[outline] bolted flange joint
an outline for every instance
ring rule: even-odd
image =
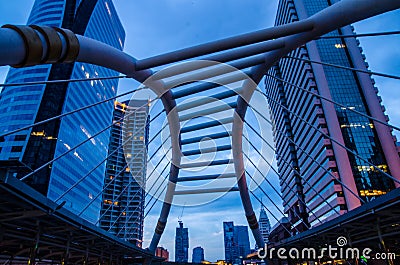
[[[40,64],[65,63],[70,63],[75,61],[79,53],[80,47],[79,42],[75,34],[71,31],[67,29],[56,28],[45,26],[32,25],[28,26],[22,25],[13,25],[8,24],[1,27],[6,28],[16,31],[22,37],[25,47],[25,57],[20,63],[11,66],[19,68],[22,67],[32,66]]]

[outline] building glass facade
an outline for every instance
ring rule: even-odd
[[[329,98],[334,101],[365,114],[371,115],[371,108],[384,109],[378,104],[367,104],[365,93],[375,90],[374,97],[377,92],[370,77],[366,79],[354,72],[327,66],[314,65],[291,57],[308,59],[350,67],[367,67],[356,41],[352,39],[332,38],[313,41],[291,52],[288,57],[281,59],[270,71],[266,79],[266,92],[271,99],[269,103],[273,121],[278,164],[285,211],[294,227],[301,228],[301,223],[308,223],[312,226],[320,224],[318,219],[325,221],[354,208],[355,197],[350,194],[349,190],[361,196],[365,202],[394,189],[393,181],[361,159],[340,147],[322,134],[317,132],[297,116],[301,117],[309,123],[355,152],[361,157],[385,172],[390,173],[386,158],[399,159],[398,154],[385,154],[382,149],[381,141],[394,142],[391,135],[383,140],[378,137],[373,121],[339,106],[330,104],[294,86],[297,86]],[[275,24],[280,25],[304,19],[333,4],[327,0],[280,0]],[[350,25],[327,34],[331,36],[355,33]],[[285,110],[281,105],[290,110]]]
[[[260,211],[259,220],[259,226],[260,232],[264,240],[264,243],[268,243],[268,238],[271,228],[270,222],[264,207],[262,207]],[[259,246],[260,248],[264,246]]]
[[[229,263],[236,264],[241,264],[241,259],[246,257],[251,252],[250,247],[248,231],[248,226],[235,226],[233,222],[223,222],[224,239],[225,255],[225,261]]]
[[[100,226],[107,231],[127,241],[129,241],[141,247],[142,246],[145,199],[146,168],[149,121],[149,108],[147,100],[132,100],[129,102],[114,102],[114,109],[113,120],[115,124],[112,126],[108,150],[108,157],[106,167],[106,174],[104,182],[104,187],[100,222]],[[129,134],[123,137],[123,126]],[[130,160],[128,165],[126,160]]]
[[[83,211],[81,216],[91,222],[96,222],[99,218],[104,180],[105,164],[101,162],[107,157],[110,130],[98,133],[111,124],[112,119],[113,103],[109,102],[76,113],[42,126],[37,126],[15,136],[10,136],[1,143],[2,147],[0,159],[4,160],[13,159],[18,159],[31,168],[35,169],[68,151],[72,151],[29,178],[27,182],[32,186],[52,200],[56,200],[68,189],[77,183],[82,177],[87,176],[69,192],[57,202],[65,202],[65,207],[77,214]],[[1,132],[10,131],[99,101],[116,95],[118,80],[107,80],[33,86],[14,87],[3,90],[0,102],[1,106],[12,109],[17,109],[24,105],[27,110],[18,110],[19,117],[2,123]],[[101,0],[97,1],[83,0],[78,2],[67,0],[36,0],[28,23],[69,28],[75,32],[108,44],[122,51],[125,34],[111,0]],[[68,79],[81,79],[97,77],[116,76],[116,72],[102,67],[81,63],[73,64],[47,65],[18,69],[10,69],[6,83]],[[74,149],[78,144],[88,139],[86,143]],[[98,136],[88,140],[93,135]]]
[[[179,227],[176,228],[175,245],[175,262],[188,262],[189,238],[188,233],[188,228],[184,228],[183,226],[183,222],[179,220]]]

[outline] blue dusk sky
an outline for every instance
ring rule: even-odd
[[[113,0],[126,32],[125,52],[140,59],[186,47],[222,38],[253,31],[273,26],[277,4],[277,0],[201,0],[151,0],[145,1]],[[213,261],[224,258],[222,221],[234,221],[236,225],[247,225],[238,193],[230,193],[215,201],[198,206],[185,206],[182,218],[185,226],[189,228],[190,245],[189,250],[189,257],[196,246],[202,246],[205,250],[205,259]],[[400,35],[359,38],[371,70],[400,76]],[[392,124],[400,126],[400,81],[386,78],[374,77],[378,87]],[[6,1],[2,0],[0,4],[0,26],[7,23],[16,24],[25,24],[34,0],[20,0]],[[396,10],[355,24],[357,33],[381,32],[386,31],[399,30],[400,11]],[[178,224],[178,218],[182,213],[182,206],[172,207],[169,222],[160,244],[169,250],[171,259],[174,260],[174,242],[175,228]],[[144,246],[147,247],[154,229],[160,208],[158,203],[146,218],[145,227]],[[136,82],[129,80],[121,80],[118,91],[125,91],[139,86]],[[262,198],[266,205],[271,208],[272,213],[279,219],[282,215],[267,199]],[[3,83],[9,67],[0,67],[0,83]],[[277,204],[281,204],[280,200],[269,187],[268,192]],[[269,173],[272,182],[278,187],[277,177]],[[254,202],[255,210],[258,216],[260,206],[259,202]],[[249,231],[251,247],[254,247],[254,241]],[[272,224],[276,223],[276,219],[269,215]],[[261,196],[261,191],[255,190],[256,195]],[[185,202],[181,204],[191,204]]]

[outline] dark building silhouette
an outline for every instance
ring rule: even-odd
[[[202,247],[198,246],[193,249],[192,258],[192,263],[200,263],[205,260],[204,255],[204,249]]]

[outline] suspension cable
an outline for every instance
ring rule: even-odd
[[[348,107],[340,103],[334,101],[328,98],[306,89],[284,80],[280,78],[274,76],[267,73],[266,75],[284,83],[288,84],[290,86],[294,87],[312,95],[329,102],[334,104],[346,110],[350,111],[367,118],[371,120],[375,121],[386,126],[394,129],[400,131],[400,127],[395,126],[371,116],[363,113],[354,109]]]
[[[262,94],[262,95],[270,100],[276,104],[290,113],[298,119],[302,121],[306,124],[325,137],[333,141],[340,146],[352,154],[356,157],[365,162],[376,169],[383,174],[394,181],[400,184],[400,181],[391,176],[385,172],[375,165],[374,165],[359,155],[355,152],[328,135],[321,131],[313,125],[308,122],[298,115],[284,106],[267,95],[263,92],[261,90],[257,89],[256,91]]]
[[[108,183],[107,184],[95,197],[95,198],[90,201],[81,211],[78,215],[79,217],[101,194],[103,194],[103,191],[108,188],[109,185],[119,176],[128,168],[128,162],[123,169]],[[137,152],[133,158],[130,159],[132,160],[139,156],[139,155],[144,153],[146,149],[144,148],[139,152]],[[142,170],[147,166],[145,165],[143,165],[141,169]],[[151,160],[153,158],[150,158],[150,159],[145,162],[147,162]],[[136,174],[135,177],[138,177],[138,174]],[[166,141],[168,139],[167,137]]]
[[[283,212],[271,198],[264,190],[261,185],[261,182],[260,184],[255,181],[251,174],[246,170],[245,171],[245,172],[253,181],[264,194],[271,202],[275,207],[282,215],[283,216],[285,216],[284,212]],[[295,225],[289,221],[290,225],[299,233],[300,233],[299,228],[298,230],[297,226],[293,226]],[[298,216],[297,217],[309,228],[309,225],[305,224],[303,219]]]
[[[334,210],[338,215],[340,213],[328,202],[326,202],[324,197],[316,190],[314,186],[309,183],[309,181],[303,178],[301,179],[305,181],[305,182],[315,193],[317,195],[326,203],[327,203],[330,208]],[[300,176],[301,175],[299,171],[295,168],[285,159],[283,159],[283,162],[290,167],[290,169]],[[265,139],[262,138],[260,134],[256,131],[255,130],[250,124],[246,122],[246,123],[257,135],[261,139],[266,143]],[[271,150],[275,152],[279,157],[284,158],[283,156],[277,153],[275,148],[273,148],[268,142],[267,144],[271,149]],[[317,164],[318,167],[323,169],[325,172],[329,174],[329,171],[327,170],[318,163]],[[280,131],[281,135],[285,136],[285,134],[284,133]],[[314,164],[314,160],[312,158],[312,160]],[[248,141],[249,141],[247,138],[245,139]],[[271,168],[273,168],[272,166],[271,164]]]
[[[356,72],[364,73],[366,74],[380,76],[395,79],[400,80],[400,76],[392,75],[378,72],[367,70],[338,65],[329,63],[323,62],[307,59],[296,57],[286,55],[282,58],[288,58],[306,62],[310,63],[314,63],[322,65],[327,66],[333,67],[341,69],[348,70]]]
[[[140,133],[141,133],[141,130],[145,128],[147,126],[145,123],[145,125],[141,127],[132,135],[122,143],[118,145],[118,147],[109,154],[108,154],[106,158],[105,158],[93,168],[84,176],[75,183],[67,190],[54,201],[56,202],[58,201],[68,193],[80,183],[84,180],[99,167],[106,161],[115,153],[119,150],[135,136]],[[105,187],[103,190],[104,191]]]
[[[167,187],[167,185],[164,185],[164,187],[160,194],[158,195],[156,200],[155,200],[150,208],[144,216],[143,219],[145,219],[153,208],[155,204],[156,204]],[[139,229],[135,227],[133,227],[128,230],[128,234],[133,230],[131,229],[135,229],[132,231]],[[167,178],[168,178],[169,174],[167,174],[165,179],[164,177],[164,179],[162,184],[164,183]],[[138,218],[139,217],[138,215],[134,221],[135,222]],[[158,186],[161,187],[161,186],[162,185]],[[131,219],[127,220],[130,221],[130,220]]]
[[[124,209],[117,218],[118,219],[115,219],[113,223],[110,227],[109,230],[114,226],[122,215],[122,212],[126,211],[126,209],[127,209],[129,205],[140,190],[138,190],[132,197],[128,202]],[[160,175],[162,175],[165,170],[169,164],[168,162],[162,171]],[[149,178],[150,180],[150,175],[146,180],[146,182]],[[168,152],[172,149],[170,148],[167,152]],[[108,211],[111,207],[110,207],[106,210]],[[138,206],[134,209],[136,210]],[[119,194],[118,198],[120,196]],[[103,215],[104,216],[105,212]],[[161,160],[162,162],[162,159]],[[154,170],[153,171],[154,173]],[[100,219],[99,220],[100,222]]]
[[[262,173],[246,153],[242,152],[262,177],[263,175],[264,180],[268,182],[268,183],[279,197],[284,201],[283,196],[272,184],[268,179],[266,175],[262,174]],[[256,151],[263,159],[267,164],[274,172],[277,176],[281,176],[280,175],[277,171],[269,162],[265,157],[261,155],[261,154],[250,141],[247,137],[243,135],[243,136],[246,140]],[[312,209],[310,209],[302,198],[298,198],[301,203],[314,215],[318,221],[322,224],[322,222],[319,218],[319,217],[315,215],[316,214],[310,210]],[[289,189],[295,196],[297,195],[293,188],[288,185]],[[332,206],[328,204],[331,208],[335,209]],[[301,218],[296,213],[297,217]]]
[[[87,139],[83,141],[74,147],[65,152],[59,156],[47,162],[32,172],[26,175],[20,179],[22,181],[41,170],[47,166],[51,164],[61,158],[68,154],[74,150],[75,150],[87,142],[91,140],[104,132],[116,124],[124,119],[124,117],[128,117],[128,116],[133,114],[137,111],[136,110],[132,112],[118,120],[113,122],[108,126],[98,132]],[[158,97],[152,100],[153,101],[158,99],[158,98]],[[146,106],[148,104],[144,104],[142,107]]]
[[[50,84],[71,83],[81,82],[94,81],[108,80],[115,79],[120,79],[129,78],[128,76],[124,75],[118,75],[120,76],[100,77],[87,78],[83,79],[82,78],[76,79],[66,79],[58,80],[38,81],[19,83],[6,83],[0,84],[0,87],[8,87],[23,86],[44,85]]]
[[[118,235],[125,229],[128,222],[130,222],[135,213],[135,211],[139,206],[138,204],[133,211],[131,215],[130,215],[125,223],[125,224],[120,230],[117,234],[116,236],[120,236]],[[158,192],[159,188],[163,185],[168,178],[169,174],[168,173],[164,179],[163,177],[163,181],[160,184],[157,190],[154,195]],[[163,192],[163,190],[159,195],[156,201],[155,199],[155,202],[157,202],[157,201]],[[114,223],[113,223],[112,227],[114,226],[116,222],[119,219],[120,215]],[[139,217],[140,216],[135,216],[137,217],[132,221],[135,222]],[[129,229],[128,232],[129,232],[135,227],[133,227]],[[164,190],[167,186],[168,185],[164,185]],[[144,215],[143,220],[145,217]],[[146,208],[147,204],[145,207]]]
[[[252,190],[250,190],[250,192],[257,201],[266,209],[269,213],[277,222],[277,223],[282,224],[280,220],[267,208],[269,207],[266,207],[262,201],[263,200],[261,200],[256,196]],[[294,234],[289,230],[288,230],[286,226],[283,225],[283,227],[290,235]],[[287,218],[284,214],[283,217]]]
[[[57,119],[62,118],[81,111],[107,102],[124,96],[133,93],[140,91],[144,89],[149,89],[146,87],[140,87],[140,88],[132,90],[129,91],[98,102],[79,108],[72,111],[67,112],[53,117],[27,126],[25,126],[7,133],[1,135],[0,138],[14,134],[34,127],[35,126],[41,125]]]
[[[276,130],[280,133],[285,136],[285,138],[291,142],[293,144],[304,154],[309,158],[311,158],[312,162],[316,163],[317,165],[332,177],[332,179],[336,180],[337,181],[347,189],[357,198],[361,201],[365,203],[365,201],[357,194],[356,194],[340,180],[335,177],[332,173],[332,172],[323,167],[321,164],[312,157],[302,148],[295,142],[284,134],[284,133],[278,130]],[[272,122],[267,119],[256,110],[252,107],[249,105],[253,110],[253,111],[257,112],[260,116],[270,124],[272,125]]]
[[[400,34],[400,31],[389,31],[389,32],[371,33],[353,34],[344,35],[332,36],[321,36],[315,39],[325,39],[342,38],[360,37],[369,37],[378,36],[395,35]]]

